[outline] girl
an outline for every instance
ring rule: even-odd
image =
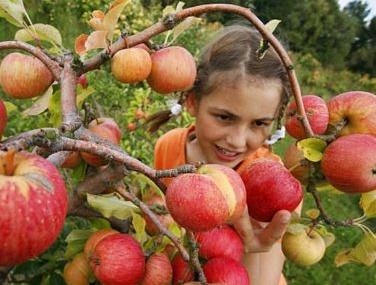
[[[289,99],[287,74],[279,58],[274,50],[270,48],[261,60],[257,52],[262,38],[258,32],[252,28],[241,26],[232,26],[224,29],[204,49],[198,66],[196,82],[186,99],[185,104],[189,113],[196,118],[195,124],[187,128],[178,128],[165,133],[157,142],[155,148],[155,169],[162,169],[172,168],[188,163],[202,162],[220,164],[233,168],[239,173],[256,158],[266,158],[280,161],[280,158],[272,153],[265,143],[271,134],[274,122],[277,122],[277,128],[280,128],[286,105]],[[284,279],[281,275],[284,259],[279,240],[287,228],[291,215],[288,211],[279,211],[269,224],[261,223],[250,219],[247,210],[241,219],[233,225],[243,239],[245,249],[244,264],[248,270],[252,285],[263,285],[286,284]]]

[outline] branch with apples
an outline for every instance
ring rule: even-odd
[[[0,42],[0,49],[19,49],[29,54],[13,52],[3,58],[0,65],[0,84],[4,93],[14,99],[25,100],[39,98],[24,114],[37,115],[47,110],[52,99],[58,100],[54,110],[59,118],[53,127],[30,130],[0,142],[0,204],[4,214],[0,218],[0,264],[5,280],[13,280],[11,267],[40,255],[49,248],[59,236],[67,214],[88,217],[104,217],[113,226],[93,232],[72,232],[67,239],[68,247],[79,239],[81,243],[64,267],[64,278],[67,284],[88,284],[95,279],[106,284],[164,284],[195,281],[204,283],[249,284],[249,277],[241,261],[245,250],[242,239],[231,225],[242,215],[247,205],[250,217],[258,221],[269,223],[275,212],[282,209],[293,211],[303,200],[303,184],[314,197],[318,209],[308,212],[308,218],[295,217],[281,243],[285,256],[300,265],[310,265],[319,261],[334,238],[324,226],[356,226],[364,230],[364,238],[357,247],[341,252],[335,262],[340,265],[351,261],[371,265],[375,262],[376,235],[362,223],[375,216],[376,184],[376,96],[368,92],[352,91],[335,96],[327,103],[315,95],[302,96],[292,61],[280,43],[272,34],[276,23],[264,25],[249,9],[229,4],[210,4],[183,9],[181,2],[176,9],[168,7],[161,21],[134,35],[123,34],[113,43],[114,29],[122,11],[130,1],[120,0],[113,2],[106,13],[95,10],[89,23],[94,30],[90,35],[82,34],[76,38],[75,53],[63,48],[59,31],[50,25],[32,24],[21,1],[0,3],[0,16],[21,28],[16,34],[16,41]],[[217,11],[238,14],[248,20],[264,37],[259,49],[266,53],[270,45],[276,50],[287,71],[295,101],[288,106],[285,125],[288,133],[298,141],[286,151],[285,167],[278,162],[266,160],[256,161],[239,176],[234,170],[218,165],[187,165],[167,170],[156,170],[129,155],[120,147],[121,131],[114,119],[102,116],[88,120],[93,115],[78,92],[88,87],[86,73],[98,69],[107,61],[111,61],[111,71],[115,79],[125,84],[131,84],[146,80],[152,90],[162,94],[187,91],[192,87],[196,74],[195,60],[185,48],[178,46],[162,46],[155,50],[148,40],[168,29],[178,35],[196,21],[200,15]],[[318,189],[324,187],[347,193],[362,193],[361,204],[365,214],[361,217],[338,222],[328,216],[320,200]],[[0,138],[6,128],[7,114],[4,103],[0,99]],[[74,169],[74,173],[81,173],[75,187],[66,169]],[[139,189],[126,183],[133,179],[143,183]],[[162,180],[166,179],[174,179],[167,188]],[[46,41],[53,46],[49,51],[43,46]],[[28,226],[31,222],[35,223],[33,230]],[[102,50],[88,57],[96,49]]]

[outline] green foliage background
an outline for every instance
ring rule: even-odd
[[[303,94],[315,94],[327,99],[342,92],[352,90],[363,90],[376,93],[376,78],[366,74],[354,73],[343,67],[347,64],[343,59],[351,48],[349,44],[338,47],[339,42],[350,43],[356,26],[343,15],[340,25],[344,30],[334,35],[326,35],[325,30],[337,24],[338,14],[321,21],[317,14],[325,17],[325,11],[330,11],[334,1],[287,1],[279,11],[271,9],[278,1],[256,1],[226,1],[248,7],[256,7],[264,21],[276,18],[284,20],[280,25],[282,38],[291,38],[290,45],[304,47],[291,54],[293,59]],[[150,165],[153,161],[153,146],[157,138],[163,133],[172,128],[189,124],[192,120],[187,113],[175,118],[155,134],[148,134],[143,127],[144,120],[135,118],[135,111],[140,109],[149,114],[166,108],[169,98],[151,91],[144,82],[132,86],[116,82],[109,71],[109,65],[105,64],[101,69],[88,74],[90,86],[95,89],[94,94],[87,99],[90,104],[116,120],[123,132],[122,147],[133,156]],[[283,270],[290,285],[311,284],[338,284],[349,285],[376,284],[376,268],[351,264],[338,268],[334,268],[334,256],[342,248],[356,245],[360,238],[360,232],[352,229],[334,229],[337,240],[328,250],[324,259],[317,265],[307,268],[300,268],[287,261]],[[34,23],[50,23],[61,31],[65,47],[73,49],[75,37],[82,33],[91,31],[86,23],[92,10],[105,9],[111,0],[61,0],[57,1],[47,0],[42,1],[30,0],[24,2]],[[28,276],[39,275],[25,284],[65,284],[60,274],[67,259],[64,255],[65,245],[65,238],[72,229],[89,229],[94,227],[90,221],[69,217],[59,239],[51,249],[40,258],[21,265],[15,271]],[[119,24],[119,30],[135,33],[156,22],[161,17],[163,5],[170,4],[175,1],[134,0],[132,5],[126,8]],[[35,117],[24,117],[19,113],[32,104],[33,100],[23,101],[15,101],[6,97],[0,90],[0,98],[13,104],[13,109],[9,113],[9,121],[5,136],[11,136],[30,129],[49,126],[51,114],[47,112]],[[200,49],[213,32],[221,27],[221,23],[236,20],[232,15],[213,16],[187,31],[176,42],[186,47],[197,58]],[[360,216],[357,196],[341,196],[327,193],[323,195],[324,205],[332,215],[339,219]],[[16,30],[0,18],[0,41],[12,39]],[[301,33],[301,16],[304,9],[306,18],[312,18],[312,21],[306,20],[307,25],[313,24],[306,29],[312,31],[311,37],[305,37]],[[286,146],[293,140],[289,138],[275,146],[275,151],[282,155]],[[328,36],[326,49],[313,49],[310,43],[324,41],[324,36]],[[310,196],[306,195],[304,209],[312,208],[314,204]],[[127,130],[128,123],[135,123],[138,128],[132,132]],[[187,1],[187,5],[203,4],[203,1]],[[153,41],[163,42],[163,34]],[[341,62],[337,59],[342,56]],[[375,229],[374,224],[369,225]]]

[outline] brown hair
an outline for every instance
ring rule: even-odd
[[[276,79],[280,81],[283,88],[277,123],[277,128],[281,128],[281,122],[290,96],[289,93],[290,87],[287,72],[275,50],[271,46],[264,55],[260,57],[259,50],[262,37],[258,31],[251,27],[236,25],[223,28],[204,48],[200,57],[197,69],[197,75],[194,86],[189,92],[193,92],[197,101],[204,96],[211,93],[218,85],[224,82],[230,82],[235,78],[248,75],[255,76],[266,79]],[[173,115],[167,110],[153,115],[146,120],[151,123],[149,129],[151,131],[155,131]],[[187,93],[183,93],[178,103],[183,103]]]

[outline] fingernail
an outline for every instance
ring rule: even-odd
[[[286,214],[282,216],[281,221],[284,223],[288,223],[290,221],[291,215],[290,214]]]

